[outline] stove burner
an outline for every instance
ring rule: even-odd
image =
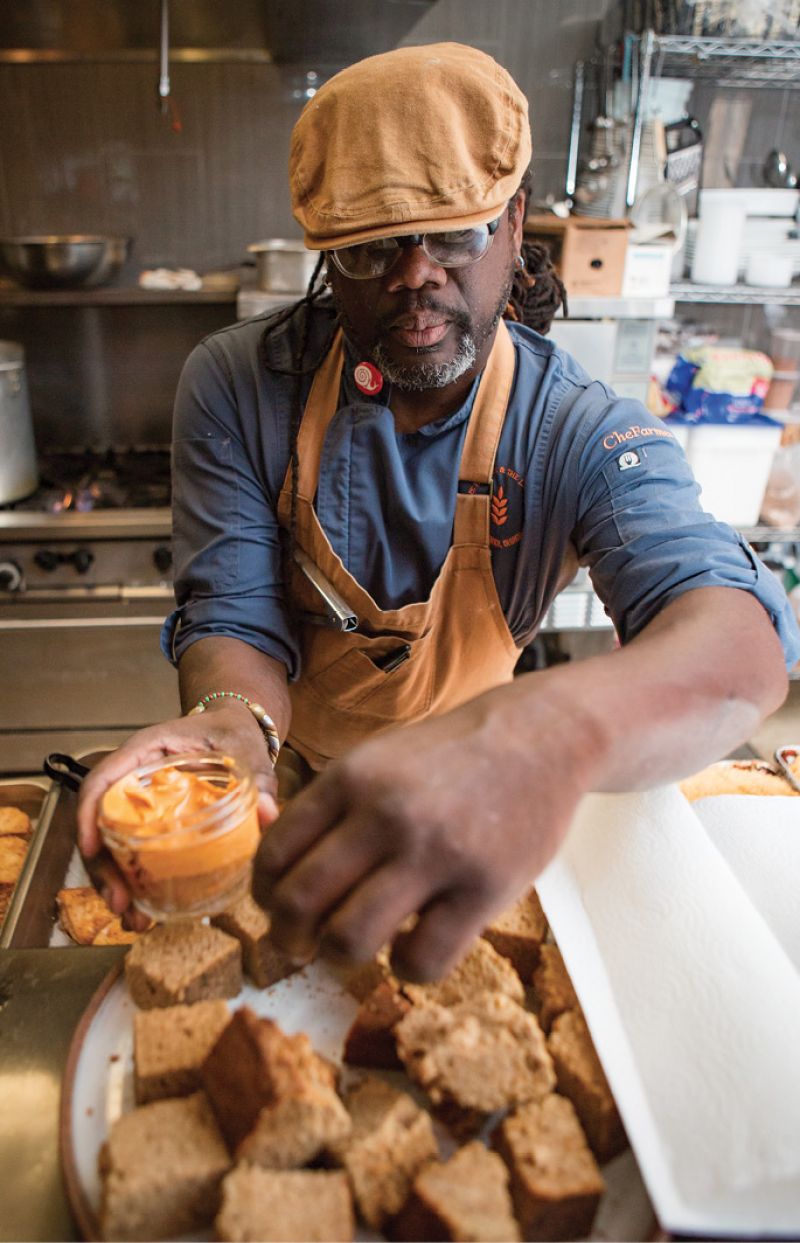
[[[43,454],[39,460],[41,483],[34,495],[1,507],[4,511],[61,513],[66,512],[86,512],[97,509],[169,507],[170,501],[170,449],[155,449],[92,450]]]

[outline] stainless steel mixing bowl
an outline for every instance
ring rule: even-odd
[[[108,283],[120,269],[129,254],[132,239],[92,235],[48,235],[0,239],[0,270],[27,288],[90,288]]]

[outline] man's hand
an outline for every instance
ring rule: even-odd
[[[370,958],[382,945],[393,941],[397,972],[423,981],[442,975],[466,950],[472,938],[525,889],[556,852],[584,792],[644,789],[676,780],[739,747],[785,697],[787,681],[780,644],[762,605],[745,591],[699,587],[670,602],[635,639],[620,651],[522,676],[446,714],[372,738],[335,763],[295,799],[263,840],[256,861],[254,895],[273,912],[273,936],[283,948],[299,958],[310,957],[318,942],[354,960]],[[403,919],[414,912],[421,916],[411,932],[396,936]]]
[[[352,960],[366,960],[392,939],[406,916],[420,912],[415,928],[394,940],[394,964],[403,977],[424,980],[438,978],[453,965],[495,913],[515,900],[554,854],[584,789],[571,747],[559,747],[555,728],[547,735],[533,727],[529,746],[495,732],[491,724],[500,691],[491,693],[448,714],[389,732],[362,744],[330,767],[295,798],[263,840],[256,861],[254,896],[271,910],[275,941],[299,959],[310,957],[317,945]],[[542,728],[551,715],[545,698],[540,717]]]
[[[97,809],[104,793],[115,781],[139,766],[180,754],[208,752],[220,752],[245,761],[252,770],[260,793],[258,809],[262,826],[269,824],[277,817],[277,783],[263,735],[254,718],[242,704],[225,704],[198,715],[185,717],[147,728],[134,735],[119,748],[101,761],[83,781],[78,804],[78,845],[93,883],[115,913],[125,915],[127,923],[136,928],[144,927],[150,921],[132,908],[129,890],[109,854],[103,847],[97,826]]]

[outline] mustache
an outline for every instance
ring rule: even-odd
[[[416,295],[403,300],[391,313],[376,317],[375,324],[375,334],[378,338],[410,314],[426,312],[451,322],[464,331],[470,330],[472,326],[471,317],[463,311],[448,306],[429,295]]]

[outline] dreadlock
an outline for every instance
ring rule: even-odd
[[[525,265],[515,272],[504,318],[521,323],[544,335],[548,332],[556,312],[561,307],[566,318],[568,314],[567,291],[552,262],[550,252],[545,244],[523,240],[520,253]],[[533,170],[529,166],[518,189],[525,194],[523,212],[526,217],[533,187]]]
[[[530,241],[522,241],[521,254],[526,266],[515,273],[508,305],[504,317],[523,324],[544,335],[548,332],[556,312],[562,306],[566,318],[568,314],[567,292],[551,260],[549,249],[544,244]]]
[[[288,590],[296,545],[297,498],[299,482],[298,436],[303,413],[302,390],[303,378],[317,370],[330,346],[330,340],[326,338],[319,356],[304,366],[304,361],[309,339],[312,307],[326,291],[326,284],[318,282],[326,256],[321,252],[303,297],[270,318],[262,334],[260,350],[262,360],[270,370],[293,378],[290,424],[291,497],[289,534],[284,566],[287,606],[291,609],[291,596]],[[292,344],[292,366],[287,368],[279,368],[267,357],[267,342],[276,330],[299,316],[299,330]]]

